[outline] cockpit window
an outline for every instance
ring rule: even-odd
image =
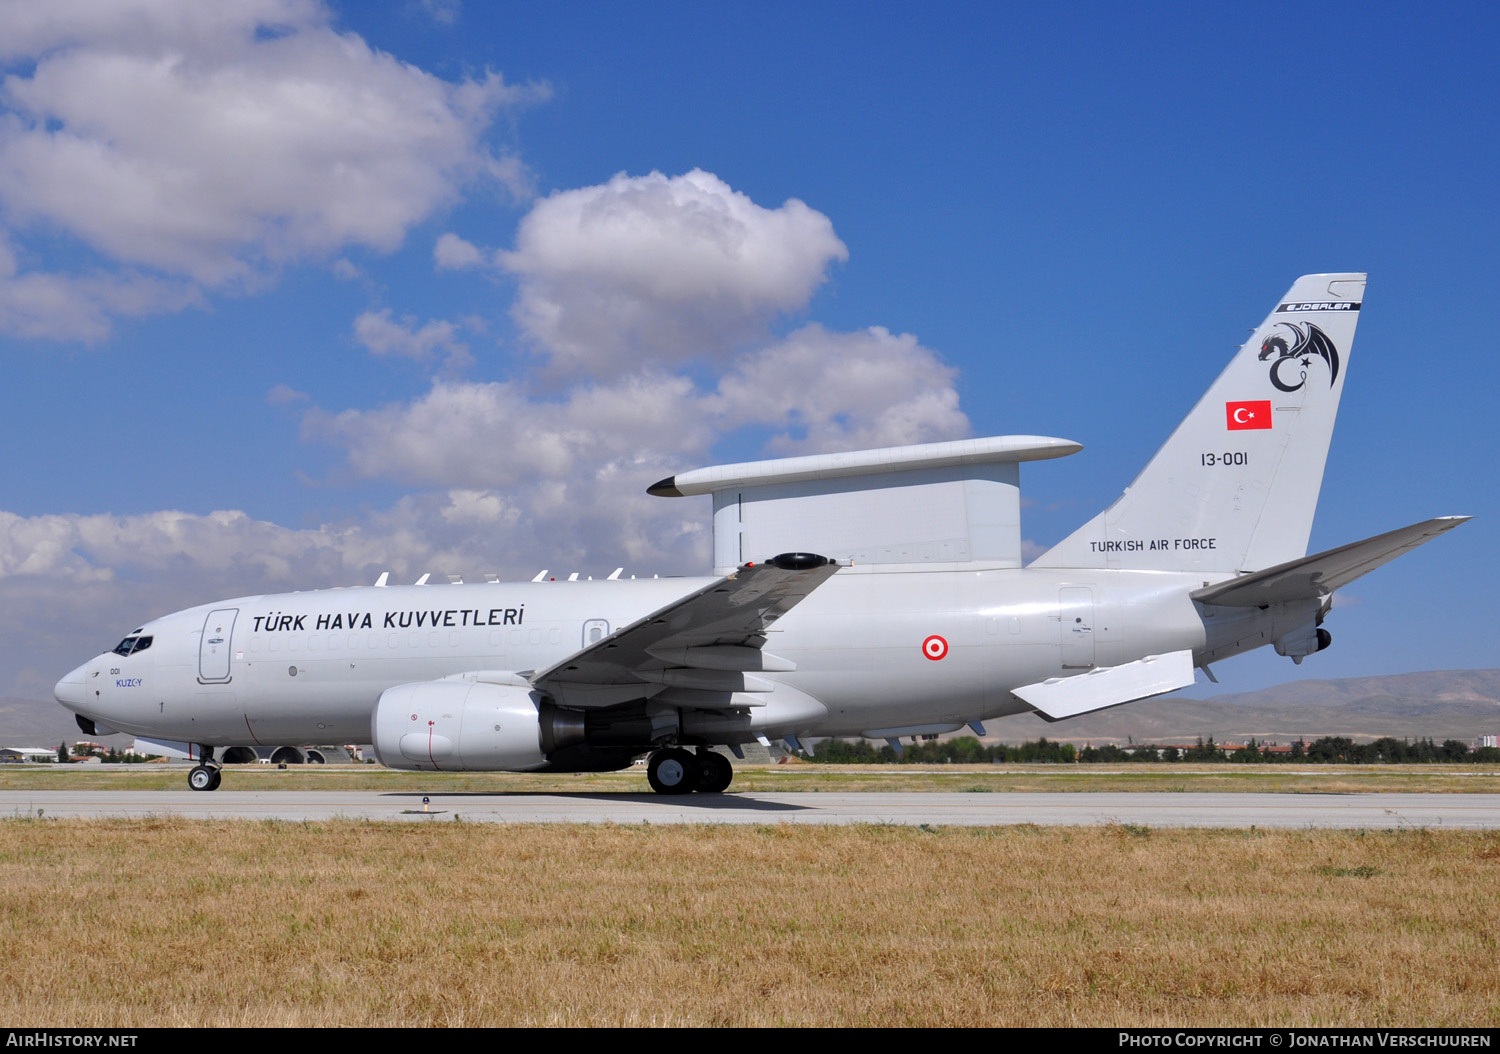
[[[121,641],[112,651],[122,656],[128,656],[133,653],[143,651],[149,648],[153,641],[153,636],[130,636]]]

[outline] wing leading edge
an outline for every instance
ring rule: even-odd
[[[814,554],[787,553],[760,564],[747,564],[724,577],[624,627],[530,678],[532,686],[568,707],[607,706],[671,689],[684,702],[701,692],[703,706],[723,705],[730,693],[764,694],[773,690],[774,683],[754,673],[794,670],[793,663],[762,651],[768,628],[838,570],[838,563]]]

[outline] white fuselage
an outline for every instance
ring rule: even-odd
[[[214,746],[370,741],[372,710],[386,689],[476,671],[542,670],[712,580],[670,579],[351,588],[248,597],[193,608],[155,620],[137,631],[153,644],[126,657],[108,651],[76,669],[60,683],[58,697],[68,707],[114,730]],[[1306,617],[1306,612],[1205,610],[1187,595],[1205,582],[1201,574],[1144,571],[1027,569],[925,564],[921,568],[845,567],[772,626],[764,650],[797,664],[795,671],[761,675],[817,701],[821,708],[796,707],[780,725],[771,706],[755,733],[773,735],[897,735],[957,728],[966,723],[1027,710],[1010,689],[1187,648],[1203,663],[1275,640],[1279,624]]]

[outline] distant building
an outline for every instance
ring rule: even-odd
[[[0,747],[0,760],[19,762],[42,763],[57,763],[57,748],[31,747]]]
[[[1124,751],[1133,753],[1138,750],[1166,750],[1173,749],[1185,754],[1190,751],[1201,749],[1208,744],[1201,742],[1191,743],[1138,743],[1125,746]],[[1261,754],[1290,755],[1293,751],[1293,745],[1279,745],[1274,743],[1258,742],[1257,749]],[[1248,749],[1249,743],[1221,743],[1215,742],[1213,748],[1228,755]]]

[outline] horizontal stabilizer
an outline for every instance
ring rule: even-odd
[[[1467,521],[1470,516],[1436,518],[1268,568],[1257,572],[1194,591],[1191,597],[1201,603],[1232,607],[1259,607],[1301,600],[1317,600],[1403,554]]]
[[[1191,650],[1182,650],[1065,678],[1053,678],[1014,689],[1013,694],[1035,709],[1038,715],[1049,721],[1060,720],[1158,695],[1192,685],[1194,681],[1194,668]]]

